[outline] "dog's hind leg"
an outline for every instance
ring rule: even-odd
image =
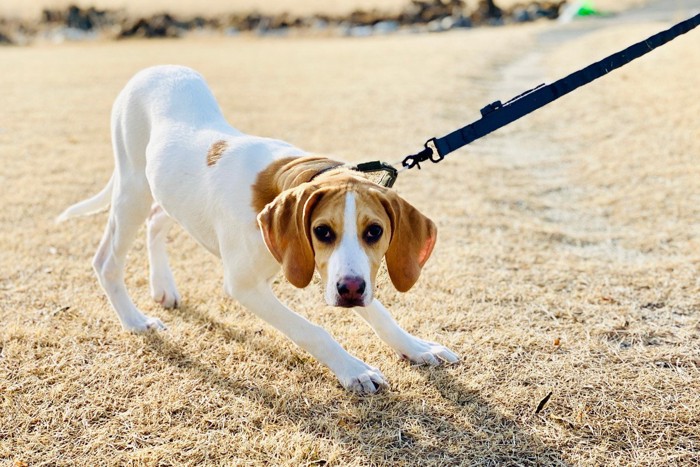
[[[150,207],[153,200],[149,184],[145,174],[146,159],[145,154],[149,134],[143,131],[144,124],[139,117],[119,103],[124,97],[120,94],[112,118],[112,135],[116,166],[113,177],[114,185],[108,221],[105,231],[93,261],[93,266],[99,281],[125,330],[140,332],[150,329],[166,329],[160,320],[146,316],[137,308],[128,294],[124,280],[124,267],[128,251],[131,246],[140,227],[148,216]],[[125,119],[126,114],[132,115],[130,119]]]
[[[151,294],[154,300],[162,305],[166,308],[177,308],[181,302],[181,298],[176,286],[175,281],[168,260],[166,248],[166,239],[168,231],[173,226],[173,221],[163,210],[159,205],[154,203],[152,207],[147,223],[147,240],[150,270],[150,280]]]
[[[112,204],[106,229],[93,262],[93,266],[99,281],[125,330],[137,332],[141,332],[151,329],[166,329],[160,320],[146,316],[136,307],[128,294],[124,280],[124,269],[127,253],[136,235],[141,224],[147,217],[151,200],[150,191],[144,175],[131,177],[127,180],[118,180],[116,185]]]

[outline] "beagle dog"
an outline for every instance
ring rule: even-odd
[[[296,287],[306,287],[317,269],[325,286],[324,299],[331,306],[353,308],[398,355],[414,363],[434,365],[457,362],[458,357],[446,347],[414,337],[399,326],[373,294],[375,278],[383,257],[393,284],[402,293],[414,285],[436,242],[435,224],[391,190],[378,185],[339,162],[309,154],[283,141],[243,134],[228,124],[206,83],[199,73],[181,66],[159,66],[142,70],[130,80],[113,105],[111,128],[116,167],[106,187],[100,193],[65,210],[57,220],[99,212],[111,205],[107,226],[93,261],[95,273],[124,329],[137,332],[166,329],[159,319],[145,315],[133,303],[124,284],[125,257],[141,223],[146,219],[151,295],[166,308],[178,307],[181,301],[166,254],[166,233],[175,220],[194,238],[223,262],[225,292],[330,368],[345,388],[358,393],[374,393],[388,384],[381,372],[348,353],[328,333],[280,303],[268,284],[281,267],[286,278]]]

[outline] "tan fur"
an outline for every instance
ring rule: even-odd
[[[391,221],[392,227],[392,236],[390,245],[386,252],[386,262],[389,275],[396,289],[401,292],[409,290],[418,279],[422,268],[429,258],[435,245],[437,234],[437,229],[434,223],[394,192],[387,190],[382,201]]]
[[[259,174],[252,188],[253,193],[252,204],[256,213],[260,213],[266,205],[273,201],[278,195],[284,191],[309,181],[320,172],[329,168],[343,166],[341,162],[318,156],[308,156],[304,157],[291,157],[279,159],[272,163]]]
[[[228,147],[227,142],[223,140],[219,140],[212,144],[207,154],[207,165],[212,166],[216,164],[220,159],[225,151]]]
[[[259,225],[263,226],[262,231],[264,240],[270,252],[281,265],[286,278],[295,286],[301,288],[306,287],[312,279],[315,266],[314,253],[311,246],[310,231],[310,215],[316,200],[320,199],[320,194],[312,186],[306,185],[287,190],[276,198],[274,202],[264,209],[258,216]]]

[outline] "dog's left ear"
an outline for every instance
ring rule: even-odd
[[[429,258],[435,245],[437,234],[437,229],[434,223],[415,208],[392,191],[387,191],[382,202],[391,222],[392,231],[391,242],[385,255],[388,273],[396,289],[401,292],[406,292],[413,286],[418,279],[422,268]]]
[[[315,267],[314,254],[310,234],[310,216],[313,209],[322,196],[322,192],[309,185],[295,188],[285,191],[279,195],[261,211],[257,218],[262,232],[264,241],[269,251],[281,265],[285,277],[295,286],[299,288],[306,287],[311,281]]]

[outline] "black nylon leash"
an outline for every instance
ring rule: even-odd
[[[576,89],[589,83],[617,69],[663,45],[700,25],[700,13],[623,50],[607,57],[548,85],[542,84],[515,97],[503,104],[499,101],[494,102],[481,109],[482,118],[442,137],[429,139],[424,145],[424,149],[418,153],[405,157],[401,163],[405,169],[420,168],[420,163],[429,160],[435,163],[440,162],[448,154],[544,106]],[[384,180],[390,178],[389,188],[395,182],[397,174],[392,177],[384,176]]]

